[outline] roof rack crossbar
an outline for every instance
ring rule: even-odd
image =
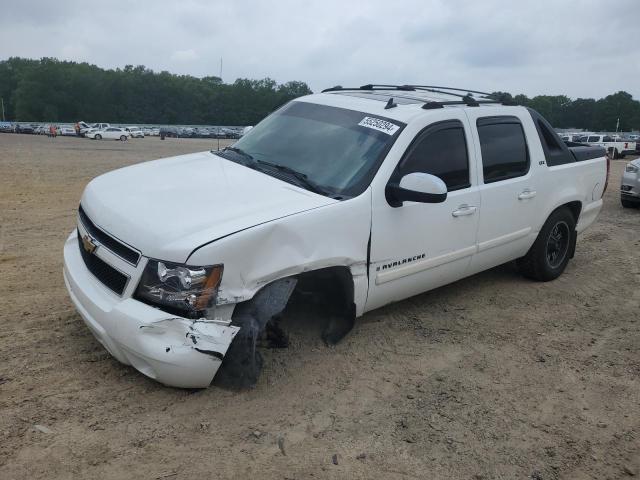
[[[426,85],[409,85],[373,84],[368,84],[358,87],[348,87],[336,86],[322,90],[322,93],[334,91],[363,90],[371,91],[376,90],[414,91],[419,90],[428,91],[461,97],[469,96],[469,94],[478,94],[487,97],[491,97],[491,93],[474,90],[440,86]],[[462,95],[454,92],[465,92],[467,95]]]
[[[448,105],[464,105],[476,107],[482,104],[493,104],[514,105],[513,102],[502,101],[491,97],[490,93],[473,90],[449,87],[445,87],[424,85],[399,85],[377,84],[368,84],[358,87],[347,87],[337,86],[322,90],[322,93],[337,91],[425,91],[447,95],[459,98],[461,100],[447,101],[428,101],[421,107],[424,109],[431,109],[442,108]],[[392,108],[391,105],[396,106],[391,98],[385,108]],[[474,94],[482,95],[482,97],[475,97]],[[467,92],[464,94],[455,92]]]
[[[406,91],[415,91],[415,89],[410,86],[404,85],[386,85],[369,84],[358,87],[348,87],[336,86],[322,90],[321,93],[336,91],[366,91],[383,90]]]
[[[458,92],[462,92],[473,93],[483,95],[487,97],[492,95],[491,93],[473,90],[449,87],[440,86],[424,85],[407,85],[416,89],[433,89],[450,90]]]
[[[502,101],[495,100],[475,99],[475,98],[467,96],[461,100],[457,101],[433,101],[425,103],[422,107],[424,109],[432,109],[443,108],[444,106],[453,105],[479,106],[483,104],[502,104]]]

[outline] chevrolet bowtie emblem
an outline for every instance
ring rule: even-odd
[[[82,237],[82,242],[84,250],[89,253],[93,253],[96,249],[97,248],[97,244],[95,243],[93,238],[86,234]]]

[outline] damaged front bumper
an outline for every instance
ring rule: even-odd
[[[119,297],[103,286],[87,269],[80,255],[76,232],[72,232],[64,245],[64,279],[72,301],[86,324],[99,342],[120,362],[132,366],[145,375],[169,386],[185,388],[203,388],[208,387],[220,366],[229,346],[240,328],[211,320],[193,320],[174,316],[133,299]]]

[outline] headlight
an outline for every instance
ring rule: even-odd
[[[626,166],[625,171],[629,173],[637,173],[639,170],[640,172],[640,167],[634,165],[630,163],[629,162]]]
[[[136,291],[135,298],[173,313],[190,318],[199,318],[205,315],[207,309],[211,307],[215,302],[223,271],[223,265],[197,267],[156,260],[149,260],[146,266]]]

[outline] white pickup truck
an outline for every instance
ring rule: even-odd
[[[590,134],[582,141],[585,143],[596,146],[600,146],[606,149],[606,150],[613,159],[623,158],[627,155],[640,155],[640,144],[638,144],[634,141],[617,138],[608,135]]]
[[[542,117],[527,108],[499,103],[478,92],[463,95],[440,87],[367,85],[351,89],[339,87],[291,101],[254,127],[231,147],[142,163],[101,175],[90,182],[82,195],[77,226],[64,245],[64,279],[73,303],[96,338],[116,359],[167,385],[182,387],[207,387],[216,374],[222,381],[239,384],[255,383],[262,361],[255,342],[262,336],[277,344],[287,343],[278,320],[290,298],[313,299],[326,310],[325,341],[331,344],[341,339],[364,313],[515,259],[525,276],[546,282],[559,276],[574,253],[577,234],[593,223],[601,209],[608,176],[608,161],[602,147],[567,147]]]

